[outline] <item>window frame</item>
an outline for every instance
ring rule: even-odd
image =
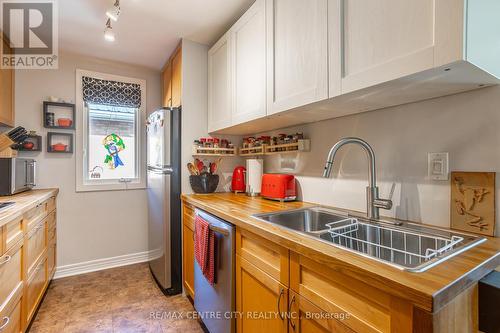
[[[77,68],[76,73],[76,138],[75,142],[76,150],[76,192],[101,191],[146,189],[146,133],[145,129],[146,117],[146,80],[78,69]],[[141,91],[141,104],[136,119],[136,158],[137,178],[132,179],[128,182],[123,182],[119,180],[95,180],[89,181],[85,175],[88,174],[87,148],[88,142],[88,108],[84,106],[82,86],[82,77],[85,76],[100,79],[139,84]]]

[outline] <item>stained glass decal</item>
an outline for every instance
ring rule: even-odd
[[[125,149],[125,145],[121,137],[116,134],[112,133],[112,134],[106,136],[103,140],[103,147],[107,150],[108,154],[105,158],[104,163],[107,164],[110,169],[114,169],[120,166],[124,166],[123,162],[120,158],[119,153]]]

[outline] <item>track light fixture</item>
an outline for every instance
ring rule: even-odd
[[[116,0],[113,6],[114,7],[109,8],[106,12],[107,17],[112,20],[116,22],[118,20],[120,13],[120,0]]]
[[[106,27],[104,33],[104,38],[106,41],[113,42],[115,41],[115,34],[112,28],[110,19],[108,18],[107,22],[106,23]]]

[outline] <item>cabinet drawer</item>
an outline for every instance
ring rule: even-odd
[[[49,242],[48,250],[47,254],[48,268],[49,281],[53,276],[55,272],[56,264],[56,251],[57,245],[55,241],[51,242]]]
[[[4,251],[8,250],[23,238],[23,217],[19,215],[19,217],[8,223],[3,227],[4,237]]]
[[[237,228],[236,239],[236,250],[237,254],[254,265],[261,270],[268,274],[273,278],[288,287],[289,283],[289,251],[286,249],[270,241],[245,230]]]
[[[17,289],[9,300],[3,306],[0,310],[0,332],[5,333],[18,333],[22,332],[22,320],[21,313],[22,295],[23,289],[21,284]]]
[[[55,210],[56,208],[56,197],[50,197],[46,202],[46,211],[49,213]]]
[[[31,231],[31,229],[37,225],[37,223],[47,215],[47,201],[44,202],[39,204],[34,208],[25,213],[24,217],[26,221],[26,228],[27,232]]]
[[[2,256],[0,258],[0,306],[6,302],[7,300],[18,287],[20,285],[22,285],[22,264],[21,260],[22,254],[22,242],[19,242]]]
[[[37,307],[37,306],[43,295],[45,290],[45,287],[48,281],[47,274],[47,265],[48,263],[47,258],[44,258],[36,267],[31,277],[28,281],[27,286],[26,296],[27,314],[27,324],[30,321]]]
[[[38,261],[41,256],[45,250],[47,245],[47,234],[46,230],[47,226],[47,220],[43,220],[31,230],[26,241],[26,261],[27,275],[30,276],[33,274],[34,266]]]
[[[411,317],[412,309],[411,304],[390,295],[373,286],[367,281],[355,278],[356,273],[342,267],[336,267],[332,264],[319,263],[301,255],[291,252],[290,257],[290,288],[295,292],[328,313],[344,313],[350,316],[341,322],[356,332],[405,332],[411,328],[400,326],[411,321],[404,320],[407,316]]]

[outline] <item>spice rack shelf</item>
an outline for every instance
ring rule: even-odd
[[[236,149],[237,148],[223,148],[205,147],[193,146],[192,156],[207,156],[222,157],[226,157],[237,156]]]
[[[245,157],[264,155],[269,155],[282,154],[302,152],[306,152],[310,151],[310,139],[303,139],[296,142],[287,144],[273,145],[262,145],[257,147],[245,148],[239,148],[239,155]]]
[[[247,148],[240,148],[239,151],[239,156],[245,157],[246,156],[257,156],[264,155],[265,153],[265,145],[260,145],[262,146]]]

